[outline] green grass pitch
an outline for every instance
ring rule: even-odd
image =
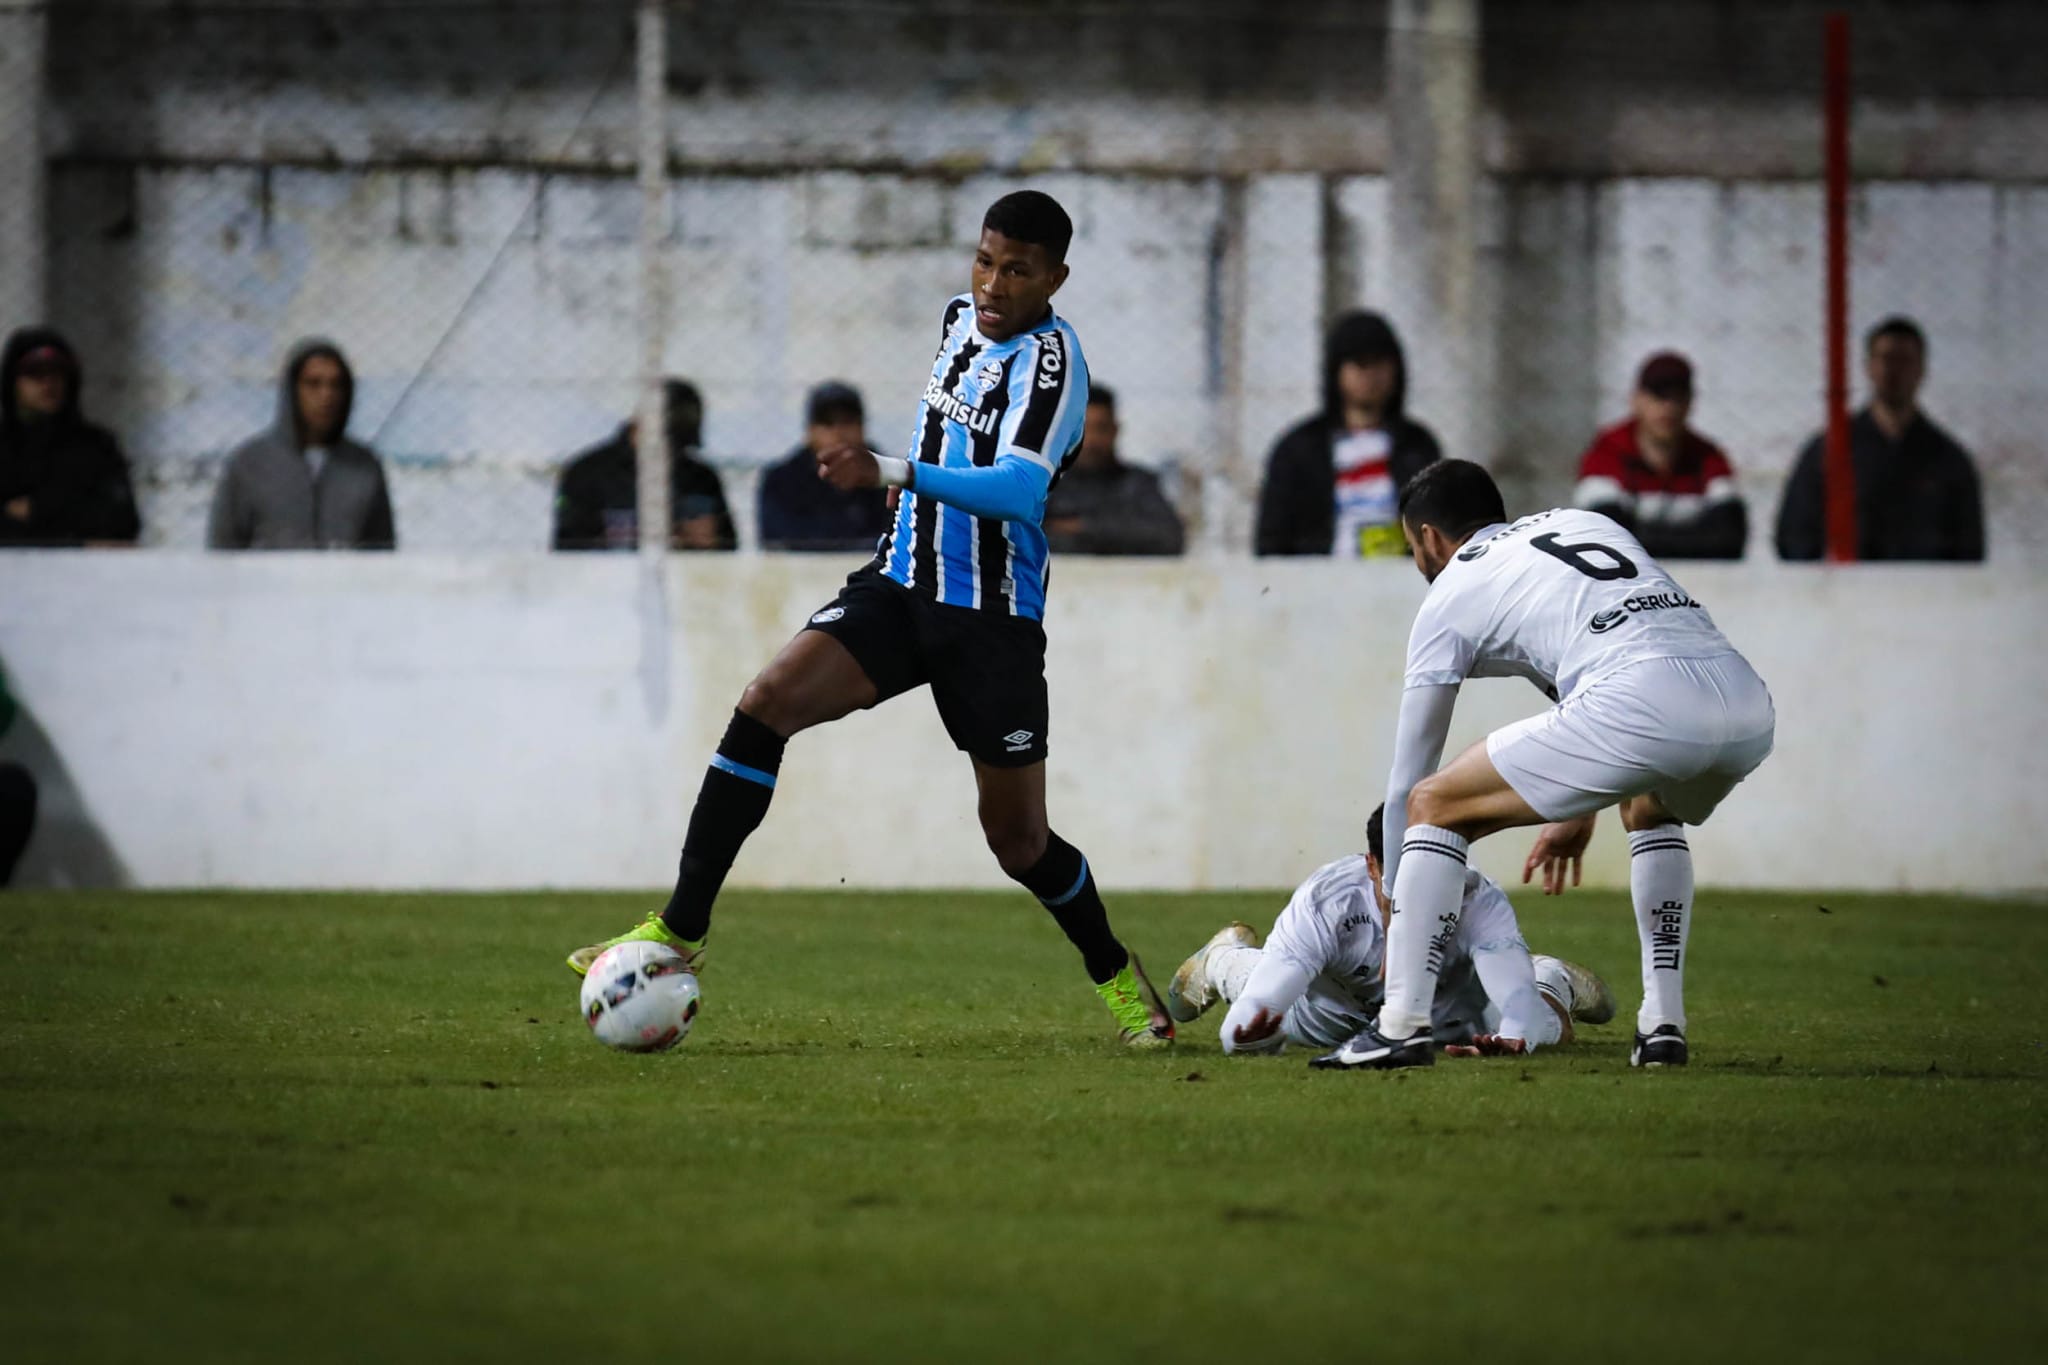
[[[1205,1018],[1166,1056],[1126,1055],[1057,928],[1021,895],[733,894],[722,904],[702,1017],[683,1050],[648,1059],[604,1052],[580,1024],[564,950],[632,922],[647,901],[603,896],[13,894],[0,899],[0,1347],[8,1361],[490,1361],[1413,1362],[2021,1359],[2048,1335],[2048,1085],[2040,1022],[2048,986],[2048,903],[1705,892],[1693,936],[1690,1069],[1649,1075],[1625,1067],[1636,948],[1624,897],[1521,898],[1531,943],[1587,961],[1618,984],[1623,1019],[1537,1057],[1381,1076],[1310,1073],[1303,1058],[1225,1059]],[[1224,920],[1270,924],[1277,895],[1123,895],[1111,912],[1160,980]]]

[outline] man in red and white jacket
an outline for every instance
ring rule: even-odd
[[[1582,457],[1573,504],[1609,516],[1633,533],[1655,558],[1742,558],[1748,530],[1746,508],[1737,489],[1732,467],[1723,451],[1686,425],[1693,397],[1693,369],[1684,356],[1668,351],[1651,355],[1641,367],[1631,401],[1632,417],[1600,432]]]

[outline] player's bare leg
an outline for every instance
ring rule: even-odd
[[[1173,1024],[1137,961],[1114,936],[1085,856],[1050,829],[1045,804],[1045,763],[1004,767],[973,759],[978,791],[978,813],[987,843],[1005,873],[1039,899],[1082,955],[1085,969],[1115,1016],[1122,1040],[1135,1048],[1166,1047],[1173,1040]]]
[[[1542,819],[1496,770],[1482,740],[1412,789],[1388,928],[1385,1000],[1378,1020],[1336,1050],[1311,1063],[1325,1069],[1379,1069],[1432,1064],[1434,1041],[1429,1029],[1431,1005],[1445,956],[1459,923],[1470,842],[1503,829],[1542,823]]]
[[[1693,863],[1683,824],[1651,793],[1626,799],[1619,808],[1631,850],[1631,895],[1640,937],[1643,1001],[1638,1017],[1630,1064],[1649,1067],[1684,1066],[1688,1060],[1683,993],[1683,970],[1695,890]]]
[[[787,739],[795,734],[875,703],[878,691],[845,646],[829,635],[810,630],[795,636],[746,687],[707,770],[687,829],[675,887],[667,906],[625,936],[576,950],[567,961],[580,975],[604,948],[631,937],[650,938],[677,947],[695,971],[702,966],[712,905],[741,846],[766,816]]]

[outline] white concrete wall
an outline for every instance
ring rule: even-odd
[[[26,755],[47,781],[51,822],[31,847],[24,882],[128,880],[140,885],[449,887],[650,886],[667,882],[698,777],[743,682],[836,586],[848,566],[834,557],[677,560],[646,640],[635,563],[628,557],[245,556],[0,554],[0,657],[29,716],[0,743],[0,756]],[[1401,564],[1090,562],[1060,564],[1050,625],[1053,702],[1051,800],[1056,826],[1089,852],[1107,887],[1282,886],[1357,843],[1384,782],[1406,630],[1423,585]],[[1771,682],[1781,715],[1778,753],[1695,838],[1704,882],[1724,885],[2003,890],[2048,887],[2048,713],[2038,695],[2048,664],[2048,583],[2012,570],[1783,568],[1765,564],[1687,567],[1681,577]],[[791,749],[773,811],[737,869],[737,883],[798,886],[999,886],[973,821],[971,775],[919,693],[800,739]],[[1494,681],[1468,687],[1454,741],[1541,707],[1526,685]],[[1623,844],[1611,822],[1596,842],[1593,880],[1625,880]],[[1517,865],[1526,843],[1504,835],[1481,861],[1497,874]]]

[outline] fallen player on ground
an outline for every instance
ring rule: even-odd
[[[1368,854],[1343,857],[1318,869],[1294,893],[1261,949],[1256,931],[1244,923],[1229,924],[1182,964],[1168,990],[1167,1009],[1181,1023],[1194,1020],[1220,1000],[1230,1005],[1220,1032],[1224,1052],[1275,1053],[1288,1042],[1315,1047],[1335,1046],[1372,1019],[1382,1003],[1387,901],[1382,887],[1383,807],[1368,822]],[[1460,925],[1445,946],[1433,1009],[1432,1034],[1449,1056],[1520,1055],[1573,1037],[1572,1022],[1605,1023],[1615,1014],[1614,997],[1600,977],[1583,966],[1553,956],[1531,955],[1505,891],[1475,869],[1468,869]]]

